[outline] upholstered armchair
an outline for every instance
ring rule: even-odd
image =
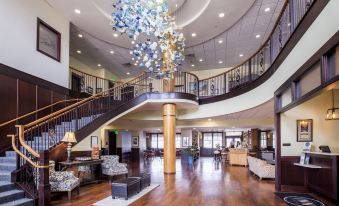
[[[112,177],[117,175],[121,175],[125,174],[127,178],[128,173],[127,164],[123,163],[119,163],[119,156],[113,155],[104,155],[100,158],[104,160],[102,164],[101,163],[102,169],[102,173],[108,176],[111,182]]]
[[[71,198],[72,192],[75,188],[76,189],[79,196],[79,192],[80,180],[74,175],[73,171],[55,171],[55,162],[50,160],[49,164],[49,168],[50,174],[49,178],[51,187],[51,192],[68,192],[68,197],[69,201]]]

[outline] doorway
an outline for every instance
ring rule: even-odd
[[[117,147],[116,149],[117,143],[117,136],[115,132],[113,131],[109,131],[108,134],[109,139],[108,144],[108,155],[117,155]]]

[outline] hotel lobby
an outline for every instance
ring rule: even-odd
[[[320,206],[339,206],[339,1],[335,0],[24,0],[1,0],[0,5],[0,93],[2,97],[0,104],[0,206],[65,206],[82,205],[105,206],[173,205],[188,206],[293,206],[297,205]]]

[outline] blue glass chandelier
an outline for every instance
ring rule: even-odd
[[[185,47],[183,34],[175,30],[175,26],[174,19],[169,14],[168,4],[163,0],[118,0],[114,5],[113,3],[114,11],[112,15],[113,23],[113,30],[122,34],[127,34],[130,39],[137,40],[141,34],[146,34],[147,40],[144,42],[137,43],[131,52],[132,58],[140,69],[146,69],[151,72],[156,72],[158,78],[169,78],[173,76],[173,72],[177,71],[184,62],[184,47]]]

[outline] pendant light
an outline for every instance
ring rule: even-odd
[[[335,100],[334,95],[334,91],[332,88],[332,108],[328,109],[327,111],[326,120],[339,120],[339,108],[335,108],[334,103],[336,102],[334,102]]]

